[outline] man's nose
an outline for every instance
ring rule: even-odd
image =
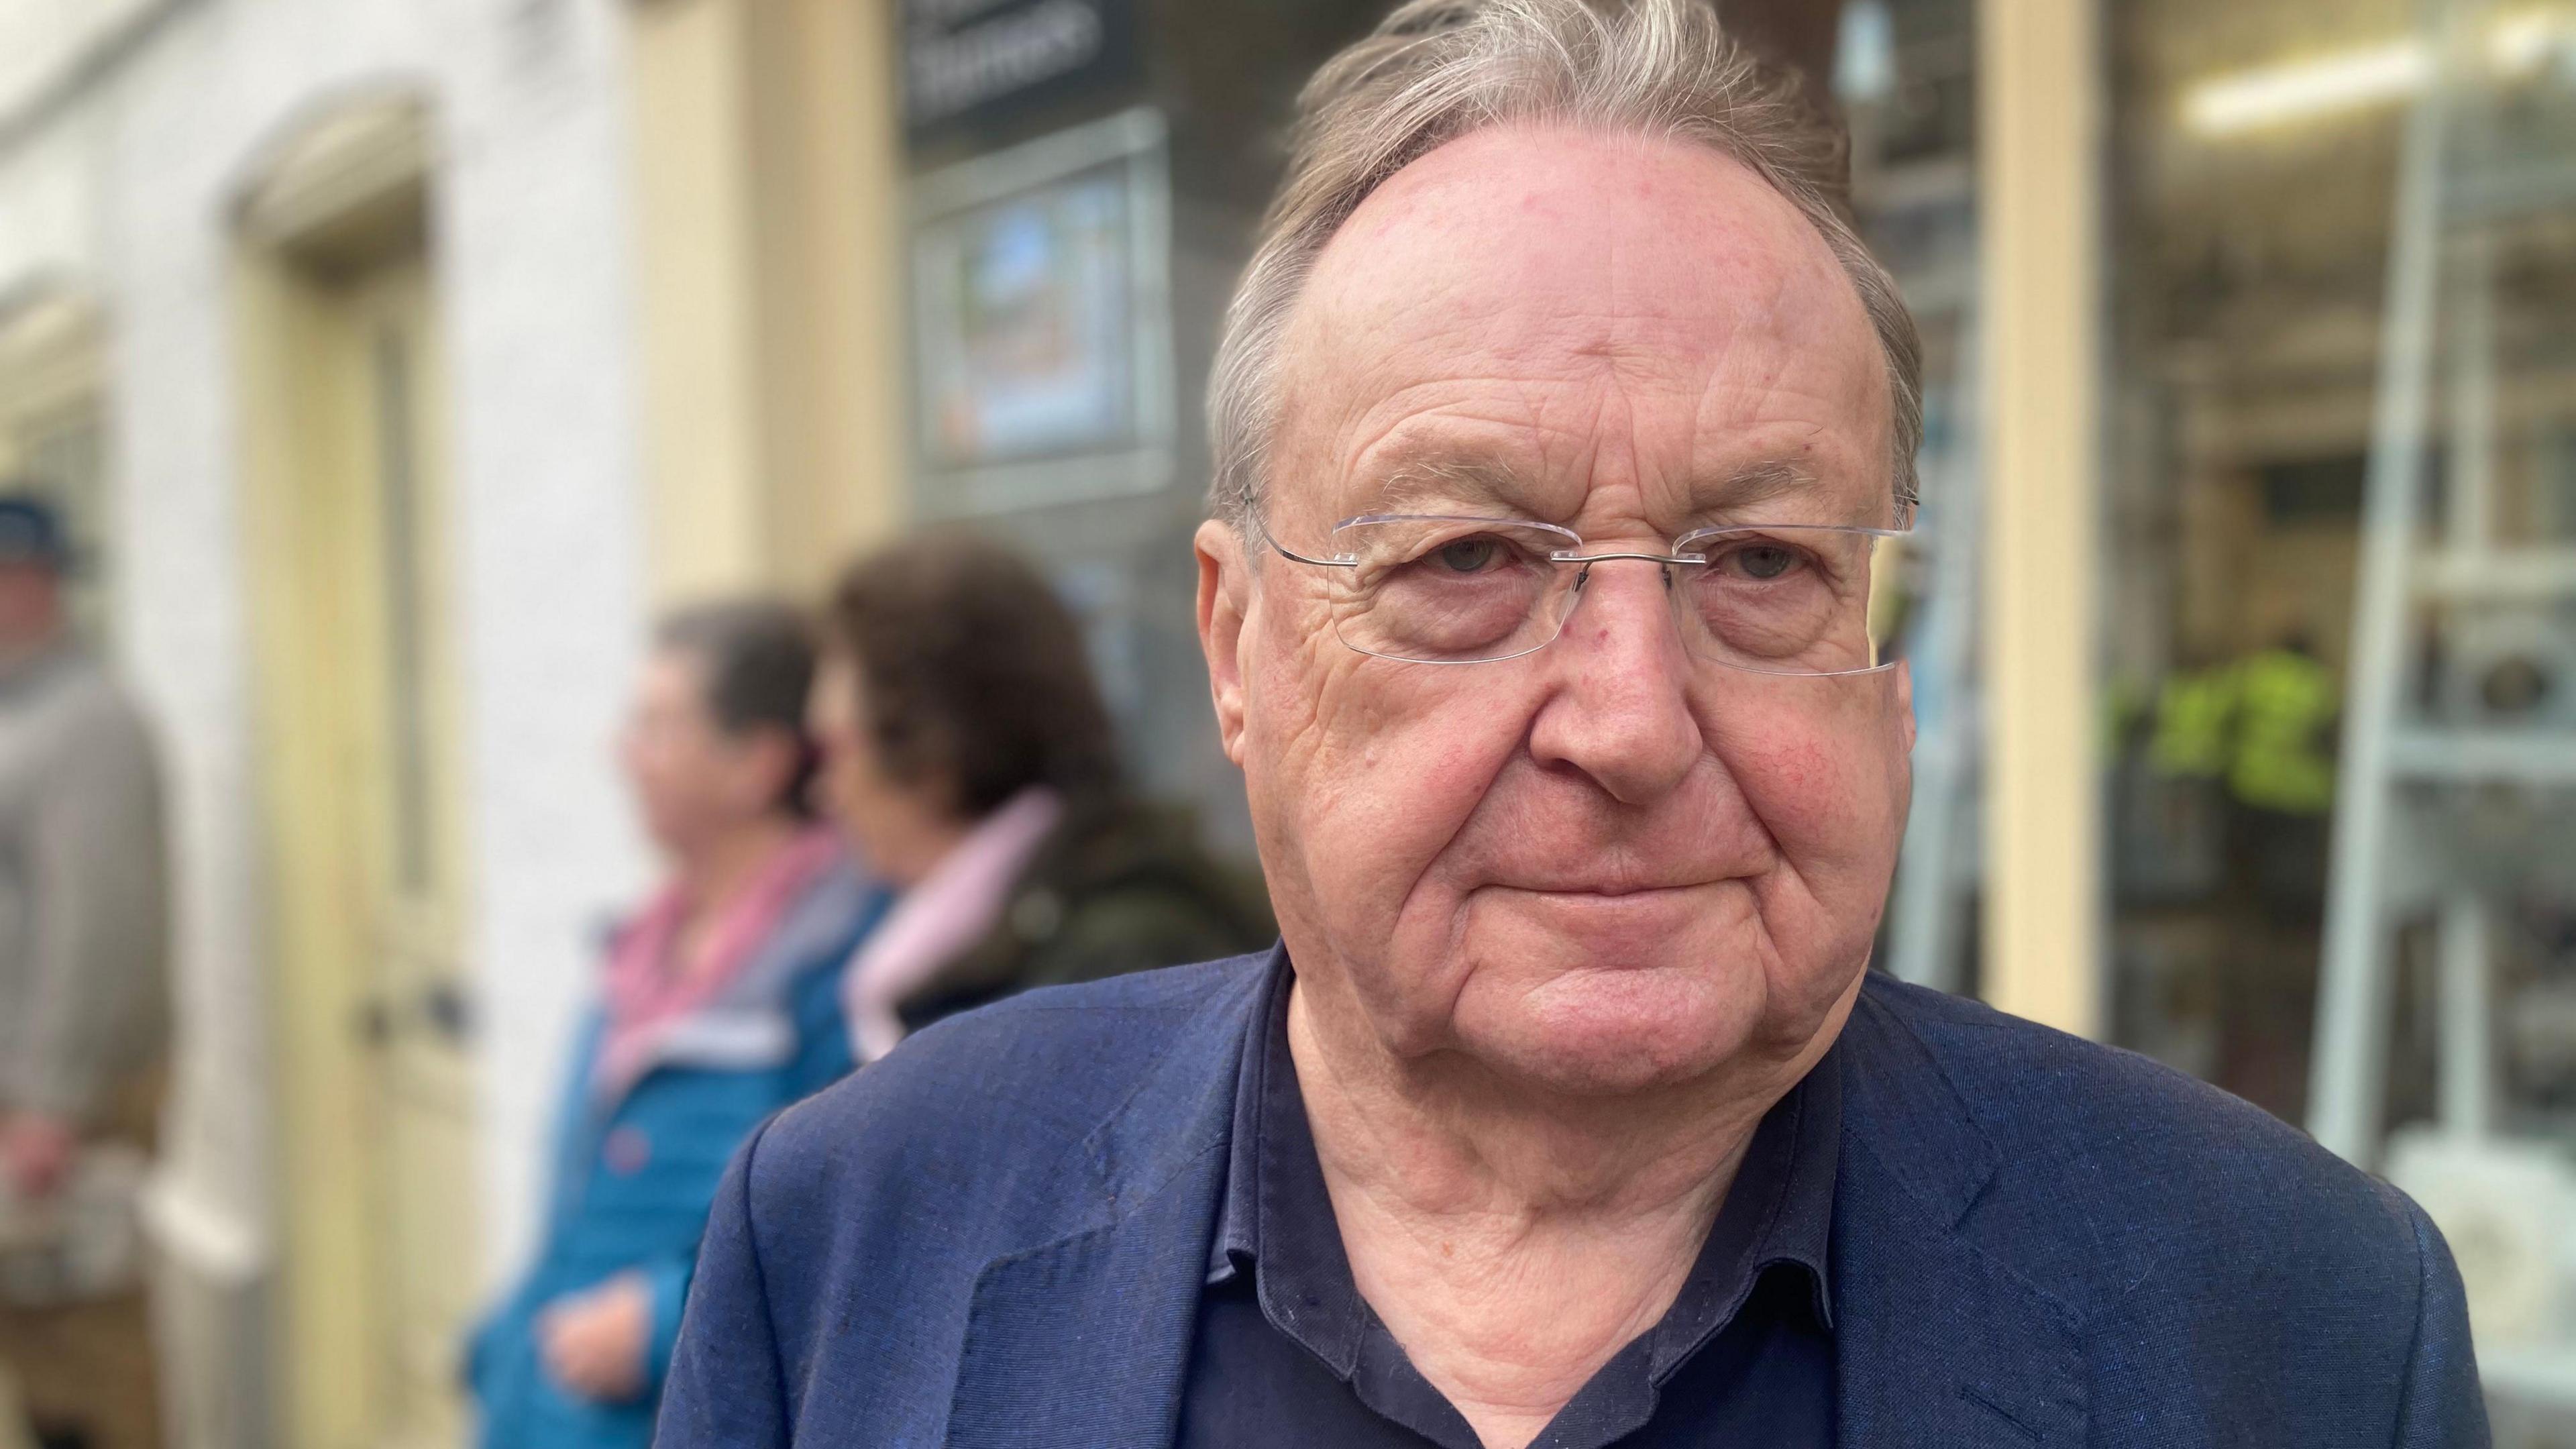
[[[1562,681],[1534,723],[1530,747],[1539,764],[1579,769],[1621,802],[1641,805],[1679,786],[1705,749],[1688,693],[1693,668],[1673,620],[1666,569],[1646,560],[1614,560],[1590,565],[1560,637],[1543,653]]]

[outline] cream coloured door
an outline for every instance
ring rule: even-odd
[[[381,1444],[452,1445],[462,1441],[456,1353],[478,1289],[471,1001],[459,956],[466,901],[457,821],[459,749],[445,528],[443,366],[426,267],[415,257],[379,266],[351,287],[347,300],[366,455],[359,484],[371,496],[371,527],[350,546],[373,553],[375,587],[353,598],[362,697],[352,701],[365,767],[351,780],[361,798],[369,862],[364,896],[366,996],[359,1017],[378,1129],[372,1142],[378,1351],[382,1358]]]
[[[361,233],[362,249],[247,252],[239,274],[249,475],[249,556],[257,603],[264,787],[268,803],[286,1251],[283,1442],[304,1449],[462,1445],[467,1423],[457,1387],[461,1338],[480,1289],[471,1009],[460,954],[470,907],[459,832],[460,774],[453,593],[445,524],[448,422],[432,269],[417,206]]]

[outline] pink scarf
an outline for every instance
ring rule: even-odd
[[[856,1058],[863,1063],[883,1055],[905,1035],[896,1006],[990,930],[1000,917],[1009,892],[1063,814],[1060,795],[1041,785],[1022,789],[982,821],[894,906],[854,957],[844,988]]]
[[[736,980],[812,883],[831,867],[841,850],[832,831],[816,827],[800,834],[771,855],[707,926],[696,964],[674,960],[678,939],[690,916],[691,902],[676,882],[663,888],[613,943],[604,972],[605,1029],[594,1066],[592,1086],[602,1096],[616,1096],[634,1083],[665,1034]]]

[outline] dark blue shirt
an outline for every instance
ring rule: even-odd
[[[1214,1250],[1197,1317],[1177,1443],[1184,1449],[1250,1445],[1332,1445],[1340,1449],[1479,1449],[1467,1420],[1420,1372],[1356,1288],[1323,1178],[1286,1039],[1289,972],[1278,972],[1263,1009],[1267,1019],[1238,1077],[1229,1163]],[[1687,1449],[1714,1445],[1821,1446],[1834,1442],[1834,1363],[1826,1265],[1841,1117],[1840,1049],[1833,1051],[1762,1119],[1690,1278],[1663,1319],[1612,1357],[1533,1442],[1532,1449]]]

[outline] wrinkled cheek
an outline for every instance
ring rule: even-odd
[[[1424,681],[1364,672],[1357,677],[1327,679],[1323,688],[1286,693],[1295,708],[1255,715],[1256,748],[1247,761],[1247,782],[1276,894],[1285,886],[1305,900],[1280,904],[1286,917],[1307,916],[1310,929],[1356,972],[1450,928],[1436,864],[1481,800],[1518,738],[1496,710],[1462,708],[1423,689]]]
[[[1865,952],[1892,876],[1907,806],[1908,777],[1901,736],[1889,717],[1887,701],[1856,692],[1876,681],[1799,680],[1792,683],[1830,693],[1766,713],[1757,726],[1726,731],[1720,753],[1751,809],[1775,843],[1785,868],[1765,902],[1765,915],[1791,959],[1836,964]]]
[[[1892,866],[1909,788],[1909,774],[1893,692],[1886,676],[1775,681],[1768,697],[1753,697],[1714,734],[1718,753],[1757,814],[1793,865],[1861,869]]]
[[[1330,915],[1337,948],[1354,957],[1382,949],[1394,935],[1438,928],[1445,912],[1436,864],[1480,799],[1493,771],[1464,750],[1428,748],[1399,736],[1349,740],[1347,758],[1327,758],[1316,780],[1330,785],[1312,792],[1306,801],[1304,854]]]

